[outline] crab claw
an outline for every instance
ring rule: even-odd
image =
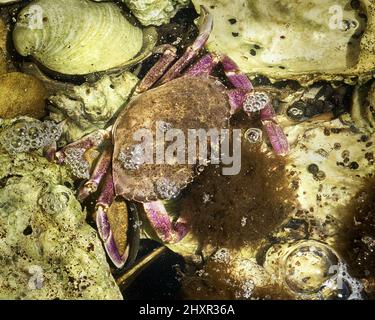
[[[113,263],[117,268],[122,268],[127,261],[129,254],[129,246],[126,247],[125,252],[121,255],[116,244],[113,232],[112,232],[107,213],[108,213],[109,208],[115,198],[113,181],[112,179],[112,175],[108,174],[105,180],[102,192],[98,200],[96,207],[96,222],[99,234],[103,242],[106,251],[109,257]]]
[[[112,156],[112,148],[108,148],[103,151],[100,157],[90,178],[80,189],[78,193],[78,201],[82,202],[89,196],[93,193],[96,192],[102,180],[109,170],[111,164]]]
[[[96,212],[96,222],[100,237],[102,238],[106,252],[115,266],[120,269],[124,266],[127,261],[129,254],[129,246],[126,247],[124,254],[120,255],[112,232],[110,226],[106,212],[106,208],[102,206],[98,206]]]
[[[164,243],[172,244],[181,241],[187,234],[189,229],[186,221],[180,218],[176,222],[172,222],[170,217],[162,201],[152,202],[143,204],[144,209],[147,217],[153,229],[157,235],[162,241]]]

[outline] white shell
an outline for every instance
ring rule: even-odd
[[[97,3],[86,0],[36,0],[24,8],[19,14],[13,34],[15,48],[23,56],[32,56],[48,69],[65,75],[82,75],[102,71],[121,66],[134,57],[140,52],[143,44],[143,35],[142,30],[130,24],[123,15],[119,7],[110,3]]]

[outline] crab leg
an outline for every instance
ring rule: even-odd
[[[263,127],[265,128],[272,146],[277,155],[286,156],[289,152],[289,145],[286,137],[276,118],[276,113],[273,107],[271,98],[265,92],[256,92],[247,76],[241,72],[235,62],[227,56],[223,56],[221,62],[226,75],[235,88],[235,89],[228,91],[229,102],[231,106],[231,112],[235,113],[242,108],[251,117],[251,113],[260,111],[260,115]]]
[[[239,69],[236,63],[229,57],[225,55],[224,54],[221,58],[221,63],[226,76],[228,79],[236,89],[243,90],[244,92],[248,92],[253,90],[253,86],[251,82],[247,76],[239,70]]]
[[[212,30],[213,24],[213,18],[211,14],[207,10],[204,6],[201,6],[201,15],[203,18],[203,22],[200,28],[199,34],[197,38],[191,46],[189,46],[183,55],[169,70],[160,80],[160,84],[163,84],[181,75],[181,73],[191,62],[198,54],[200,50],[204,47],[209,37]]]
[[[170,45],[166,45],[163,49],[163,53],[161,57],[154,66],[150,69],[146,75],[137,87],[134,93],[138,94],[146,91],[152,87],[163,75],[167,71],[171,64],[175,61],[176,57],[176,48]]]
[[[194,76],[208,76],[212,73],[214,68],[216,67],[219,62],[219,59],[217,55],[209,53],[205,55],[189,68],[185,73],[185,75]]]
[[[221,57],[221,62],[225,74],[228,79],[235,88],[236,89],[228,90],[227,94],[229,98],[229,102],[231,107],[231,114],[235,114],[241,109],[242,109],[246,101],[248,94],[253,90],[253,86],[251,82],[246,75],[241,72],[238,67],[236,63],[229,57],[225,55]]]
[[[272,105],[272,103],[268,103],[264,109],[260,111],[260,115],[263,126],[266,131],[272,146],[278,156],[279,155],[284,156],[288,154],[290,150],[288,141],[282,129],[278,123],[277,123],[275,110]]]
[[[107,214],[108,211],[115,198],[114,186],[111,172],[106,176],[101,194],[96,205],[96,222],[99,234],[104,244],[104,247],[107,253],[111,260],[117,268],[122,268],[125,264],[128,258],[129,252],[129,247],[128,245],[123,255],[120,255],[111,229]]]
[[[66,158],[66,154],[68,150],[72,150],[76,149],[77,150],[81,149],[87,150],[98,146],[104,141],[110,139],[111,135],[111,131],[112,129],[111,127],[105,130],[98,130],[84,137],[80,140],[76,142],[74,142],[66,146],[57,152],[55,156],[57,160],[60,164],[64,163]]]
[[[112,156],[112,148],[106,148],[101,155],[90,178],[79,191],[78,196],[78,200],[81,202],[85,200],[89,195],[97,191],[98,187],[100,183],[108,172],[111,164]]]
[[[50,144],[50,145],[45,147],[43,151],[43,155],[49,160],[47,161],[53,162],[55,160],[57,148],[57,144],[56,141],[55,141]]]
[[[162,201],[152,202],[143,204],[144,209],[147,217],[153,229],[156,233],[163,243],[167,243],[171,244],[176,243],[183,239],[188,232],[188,226],[185,220],[180,217],[177,222],[172,222],[170,217]]]

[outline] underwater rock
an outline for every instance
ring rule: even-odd
[[[36,118],[42,118],[45,114],[45,100],[48,95],[46,90],[41,81],[31,76],[17,72],[13,72],[1,75],[0,76],[0,118],[13,118],[19,116],[28,116]]]
[[[82,210],[71,189],[73,182],[63,167],[52,164],[37,154],[26,154],[22,153],[15,156],[0,153],[0,299],[122,299],[122,295],[110,273],[104,250],[95,230],[90,227],[85,221],[86,215]]]

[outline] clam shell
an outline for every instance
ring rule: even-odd
[[[44,0],[36,0],[24,8],[19,15],[13,33],[14,46],[21,56],[31,56],[48,69],[66,75],[85,75],[118,67],[125,64],[139,53],[143,45],[143,31],[129,23],[123,15],[119,7],[110,3],[97,3],[86,0],[62,0],[58,1]]]

